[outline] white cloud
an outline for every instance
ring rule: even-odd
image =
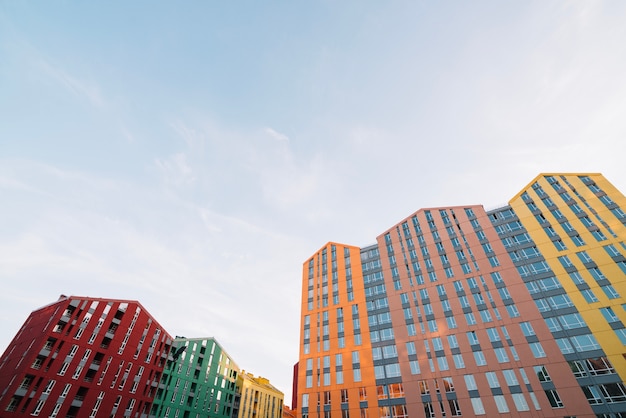
[[[289,137],[286,135],[276,131],[270,127],[266,127],[264,130],[268,135],[278,141],[285,141],[285,142],[289,141]]]

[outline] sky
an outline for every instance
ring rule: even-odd
[[[56,300],[60,294],[138,300],[172,335],[215,338],[242,369],[267,378],[285,394],[285,404],[291,405],[292,366],[298,361],[302,264],[328,241],[365,247],[392,225],[421,208],[482,203],[487,209],[502,206],[541,172],[601,172],[621,191],[626,191],[626,24],[626,1],[431,2],[427,1],[258,1],[0,2],[0,281],[0,352],[4,350],[32,310]]]

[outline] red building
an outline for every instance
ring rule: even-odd
[[[0,417],[27,417],[34,416],[57,417],[147,417],[172,343],[172,338],[138,301],[114,300],[62,295],[57,301],[33,311],[7,348],[0,360]]]

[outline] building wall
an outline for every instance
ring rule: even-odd
[[[171,355],[164,370],[163,374],[150,416],[159,417],[234,417],[238,416],[239,393],[236,383],[239,372],[239,368],[233,360],[213,338],[176,338],[173,343]]]
[[[32,312],[7,349],[0,360],[0,409],[2,417],[59,416],[147,416],[171,343],[171,338],[143,307],[137,301],[112,300],[70,296],[62,296],[59,300]]]
[[[285,412],[283,402],[284,398],[284,394],[270,384],[268,379],[260,377],[255,377],[251,374],[247,373],[241,373],[238,377],[237,386],[241,395],[239,409],[238,418],[280,418],[290,411]]]

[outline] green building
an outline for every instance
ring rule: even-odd
[[[239,374],[239,368],[214,338],[191,338],[177,337],[174,341],[151,411],[150,417],[193,418],[215,418],[238,417],[239,395],[237,389],[237,378]]]

